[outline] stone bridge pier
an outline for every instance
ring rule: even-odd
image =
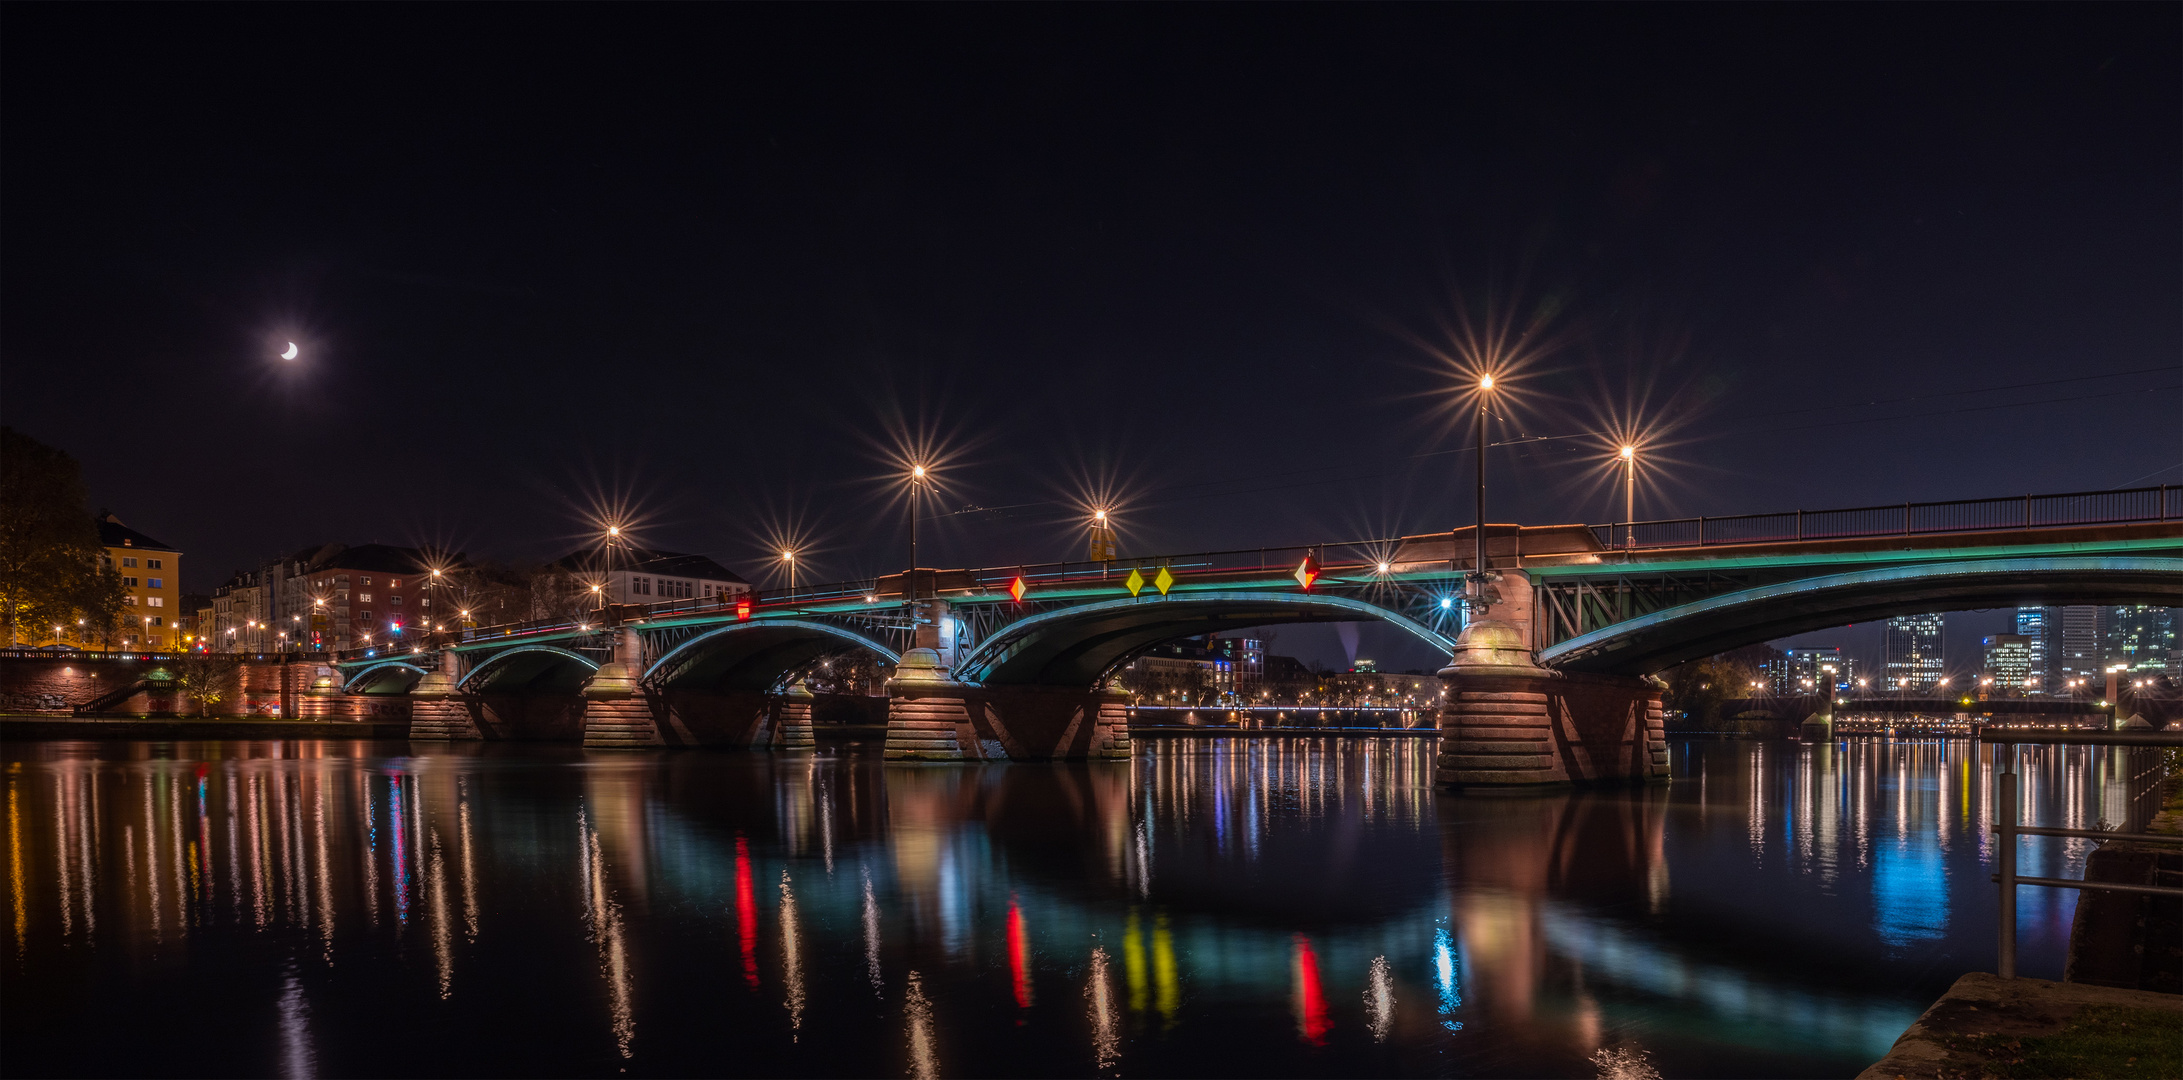
[[[1440,718],[1441,742],[1436,771],[1437,783],[1455,789],[1518,791],[1570,784],[1644,783],[1668,779],[1661,685],[1649,678],[1564,672],[1538,665],[1531,647],[1532,592],[1528,578],[1521,571],[1501,571],[1495,583],[1500,597],[1463,631],[1449,665],[1440,672],[1448,690]]]
[[[953,680],[936,649],[917,648],[905,653],[888,685],[890,700],[885,757],[890,760],[950,761],[1127,758],[1130,754],[1125,693],[1110,690],[1035,686],[971,686]]]

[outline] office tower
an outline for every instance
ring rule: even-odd
[[[2104,609],[2100,668],[2118,664],[2126,668],[2125,677],[2165,674],[2176,643],[2175,609],[2145,605],[2121,605]]]
[[[2019,607],[2016,616],[2016,634],[2027,639],[2028,658],[2024,689],[2029,693],[2038,694],[2048,692],[2048,673],[2051,667],[2047,616],[2052,609],[2040,607]]]
[[[1790,695],[1820,693],[1852,684],[1854,675],[1852,659],[1843,655],[1838,647],[1787,648],[1782,656],[1768,665],[1769,679],[1773,693]]]
[[[1943,675],[1943,615],[1928,614],[1896,617],[1886,620],[1884,632],[1885,666],[1885,688],[1889,690],[1932,691]]]
[[[1991,681],[1982,688],[1992,697],[2018,697],[2029,689],[2031,664],[2031,639],[2024,634],[1998,634],[1983,638],[1984,658],[1984,677]]]
[[[2048,687],[2049,693],[2066,693],[2075,690],[2097,689],[2105,683],[2100,669],[2102,609],[2094,606],[2077,605],[2047,609],[2049,639],[2054,645],[2049,668]]]

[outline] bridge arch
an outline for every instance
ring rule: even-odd
[[[782,619],[736,623],[688,639],[658,658],[645,672],[645,681],[663,689],[767,692],[782,679],[826,656],[857,648],[875,655],[891,666],[901,659],[896,651],[851,629],[815,620]]]
[[[1540,663],[1563,670],[1603,674],[1642,675],[1744,645],[1811,631],[1902,615],[2026,605],[2147,603],[2183,605],[2183,558],[2069,556],[1936,562],[1820,576],[1726,593],[1614,624],[1551,646],[1539,654]]]
[[[509,693],[529,691],[551,691],[576,692],[599,666],[599,662],[574,651],[548,645],[524,645],[493,653],[474,667],[459,684],[460,689],[473,693]]]
[[[402,661],[387,661],[365,667],[357,671],[343,683],[343,692],[351,694],[380,695],[394,695],[407,694],[426,673],[424,668]]]
[[[1313,622],[1383,621],[1401,628],[1449,655],[1455,642],[1437,631],[1389,608],[1347,597],[1321,594],[1207,591],[1136,597],[1063,608],[1022,619],[998,629],[956,664],[955,677],[963,681],[987,685],[1089,686],[1118,666],[1160,643],[1183,637],[1261,626]]]

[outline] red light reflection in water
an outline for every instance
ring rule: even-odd
[[[1298,933],[1294,938],[1296,953],[1297,999],[1296,1004],[1300,1036],[1316,1047],[1325,1045],[1325,1037],[1330,1025],[1316,956],[1307,937]]]
[[[736,842],[736,894],[742,964],[746,982],[755,989],[759,983],[756,953],[757,931],[757,918],[752,871],[747,839],[738,835]]]
[[[1016,1003],[1019,1007],[1028,1008],[1032,1003],[1031,985],[1027,966],[1028,956],[1027,939],[1019,905],[1012,899],[1007,918],[1007,950]]]

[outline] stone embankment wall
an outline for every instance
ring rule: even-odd
[[[50,656],[0,656],[0,712],[30,715],[72,716],[87,705],[99,705],[85,715],[166,717],[197,715],[199,705],[175,688],[184,661],[171,656],[146,657],[142,654],[57,653]],[[215,662],[233,667],[225,688],[225,699],[208,710],[214,716],[300,717],[299,702],[315,678],[337,676],[332,668],[309,659],[285,662],[218,658]],[[396,710],[406,717],[406,702],[402,710],[362,708],[352,718],[393,719]],[[113,696],[126,688],[135,691],[119,698]]]

